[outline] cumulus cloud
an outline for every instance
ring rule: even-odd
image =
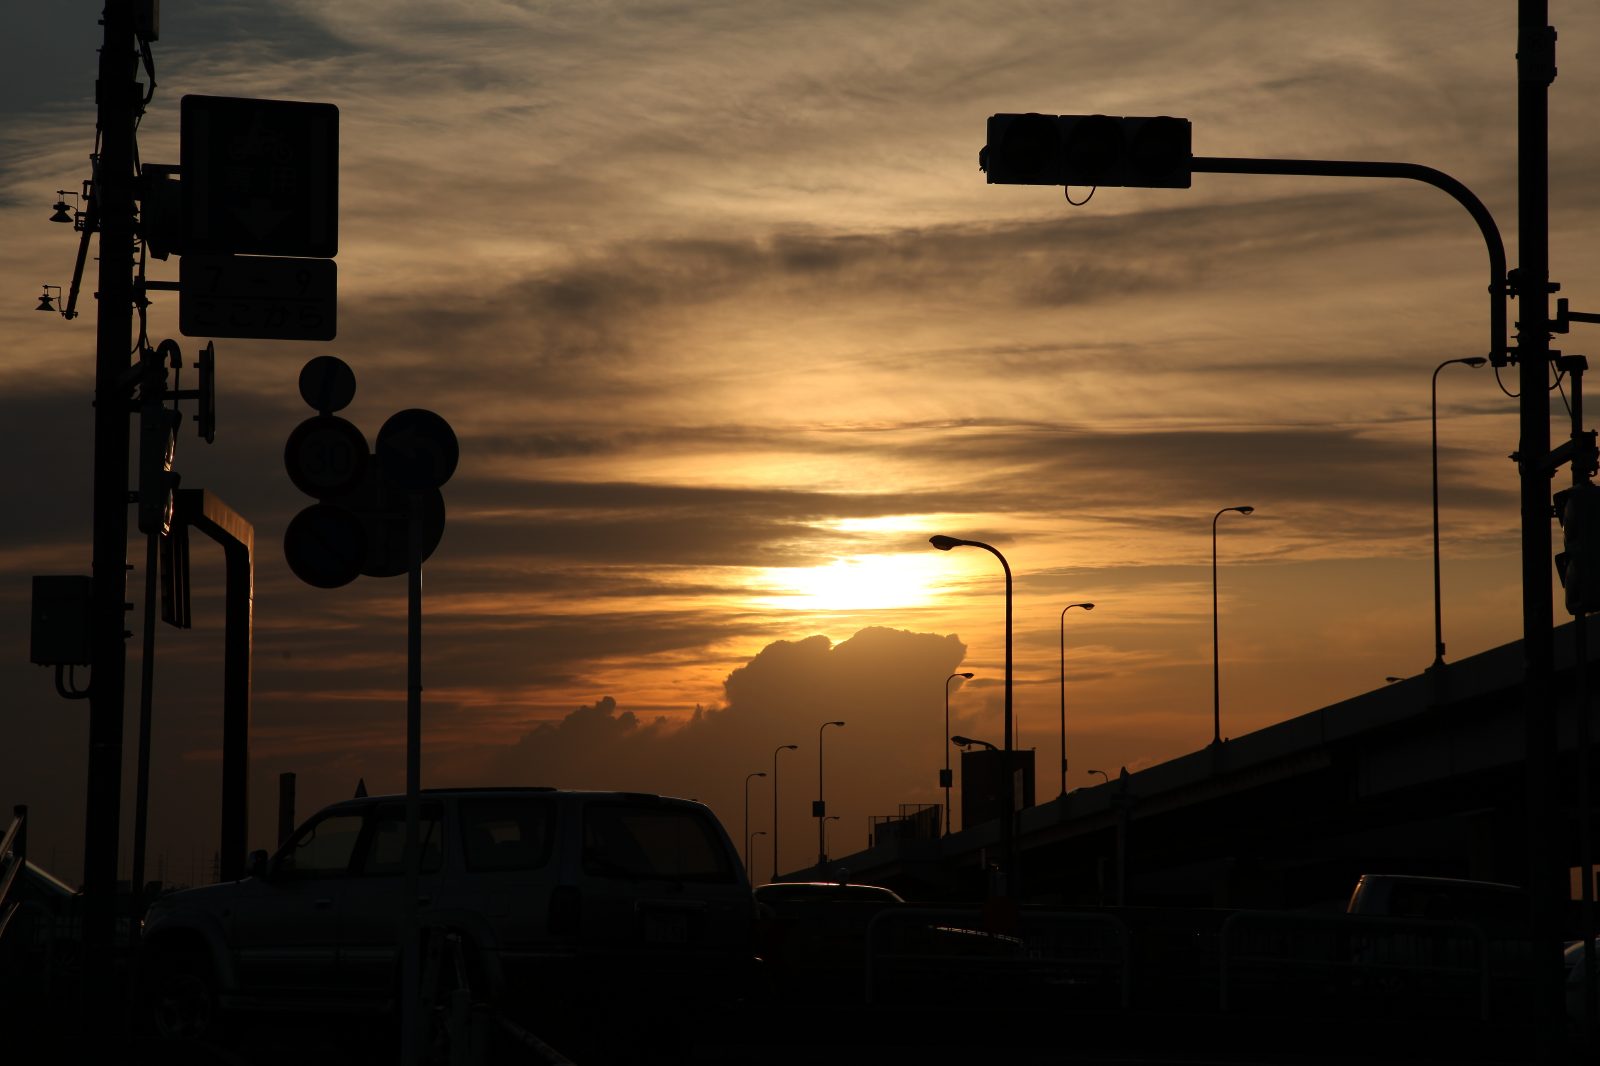
[[[693,796],[713,805],[735,838],[742,832],[744,775],[764,771],[769,778],[752,782],[752,829],[770,829],[774,749],[783,744],[797,743],[799,751],[779,753],[780,842],[785,864],[802,865],[815,851],[815,821],[809,818],[809,801],[816,796],[818,729],[823,721],[845,720],[846,727],[829,730],[825,740],[826,795],[830,812],[842,816],[834,837],[852,850],[864,845],[867,816],[896,813],[899,803],[937,800],[935,768],[942,765],[942,684],[959,666],[967,649],[957,637],[873,627],[836,644],[824,636],[772,642],[725,678],[723,704],[682,717],[642,717],[608,695],[555,721],[537,724],[514,742],[476,762],[452,767],[452,776],[471,775],[471,780],[644,791]]]

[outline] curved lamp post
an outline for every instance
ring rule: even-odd
[[[1086,772],[1091,775],[1098,774],[1103,778],[1105,784],[1109,784],[1109,776],[1106,771],[1095,769],[1091,769]]]
[[[1488,361],[1483,357],[1469,357],[1444,360],[1433,370],[1431,388],[1432,499],[1435,653],[1432,668],[1444,666],[1445,646],[1442,635],[1438,471],[1437,394],[1437,379],[1441,370],[1452,364],[1459,364],[1475,368],[1483,366]]]
[[[1065,741],[1066,732],[1065,727],[1065,622],[1066,612],[1076,606],[1090,612],[1096,605],[1091,602],[1069,604],[1062,609],[1060,620],[1060,718],[1061,796],[1067,793],[1067,776],[1068,764]]]
[[[950,744],[949,713],[950,681],[958,677],[970,680],[975,675],[971,672],[958,672],[949,674],[945,681],[945,710],[944,727],[946,743],[944,747],[945,757],[945,765],[940,774],[940,784],[945,794],[945,836],[950,835],[951,829],[951,790],[953,782],[953,772],[950,764],[949,749]]]
[[[1007,809],[1001,825],[1002,849],[1005,879],[1004,895],[1008,896],[1016,891],[1014,820],[1015,815],[1013,793],[1010,787],[1011,753],[1013,746],[1013,656],[1012,622],[1013,616],[1012,574],[1008,562],[1000,551],[985,542],[933,535],[928,542],[938,550],[947,551],[959,546],[972,546],[988,551],[1001,562],[1005,579],[1005,659],[1003,743],[1008,786],[1005,791]]]
[[[748,860],[749,856],[753,855],[753,843],[754,837],[762,835],[767,835],[765,831],[758,830],[747,834],[747,845],[746,850],[748,868]]]
[[[745,865],[747,873],[750,869],[751,854],[748,844],[750,835],[749,824],[749,787],[751,779],[759,777],[763,778],[768,775],[764,772],[754,772],[746,775],[744,794],[744,831],[747,841],[747,846],[745,854]]]
[[[940,551],[948,551],[957,546],[969,546],[981,548],[993,554],[1000,562],[1004,571],[1006,599],[1004,713],[1004,748],[1011,751],[1013,740],[1012,599],[1012,573],[1004,556],[991,545],[979,541],[959,539],[941,535],[929,537],[929,543]]]
[[[818,756],[818,796],[813,813],[818,820],[819,828],[819,844],[818,865],[819,869],[826,863],[825,830],[826,815],[823,782],[823,731],[829,726],[845,726],[845,721],[831,721],[822,723],[819,727]]]
[[[1222,508],[1213,516],[1212,527],[1213,626],[1214,676],[1214,730],[1213,745],[1219,745],[1221,741],[1220,730],[1220,683],[1217,582],[1217,521],[1223,513],[1236,512],[1246,516],[1254,512],[1253,506],[1244,505]]]
[[[772,880],[776,882],[778,875],[778,833],[779,829],[778,808],[778,755],[783,750],[797,750],[798,746],[794,744],[786,744],[776,747],[773,754],[772,788],[773,798],[773,818],[772,825],[773,847],[773,867]]]

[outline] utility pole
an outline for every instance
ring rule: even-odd
[[[1555,30],[1548,25],[1548,0],[1519,0],[1517,49],[1519,264],[1512,283],[1518,303],[1517,344],[1521,401],[1519,454],[1525,678],[1524,682],[1527,872],[1536,1010],[1532,1030],[1541,1033],[1540,1059],[1551,1060],[1558,1051],[1561,1016],[1560,902],[1567,896],[1558,867],[1565,867],[1555,847],[1555,781],[1557,738],[1553,701],[1553,631],[1550,583],[1552,536],[1548,366],[1550,358],[1548,203],[1548,90],[1555,77]]]
[[[105,0],[96,92],[100,152],[94,163],[92,192],[100,227],[94,421],[92,586],[90,640],[89,749],[85,822],[83,932],[84,1009],[107,1039],[114,1039],[119,1014],[114,1008],[117,986],[113,975],[114,910],[118,860],[125,671],[125,610],[128,513],[129,355],[132,337],[133,169],[134,122],[139,99],[134,80],[136,59],[135,0]]]

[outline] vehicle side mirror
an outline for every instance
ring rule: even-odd
[[[269,856],[267,851],[259,849],[250,852],[247,859],[247,871],[250,876],[265,880],[269,873]]]

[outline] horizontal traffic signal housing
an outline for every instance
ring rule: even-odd
[[[980,155],[980,165],[990,184],[1016,184],[1167,188],[1188,188],[1191,184],[1191,123],[1186,119],[1167,116],[1144,117],[1118,117],[1102,115],[1050,115],[1030,114],[995,114],[988,119],[988,143]]]

